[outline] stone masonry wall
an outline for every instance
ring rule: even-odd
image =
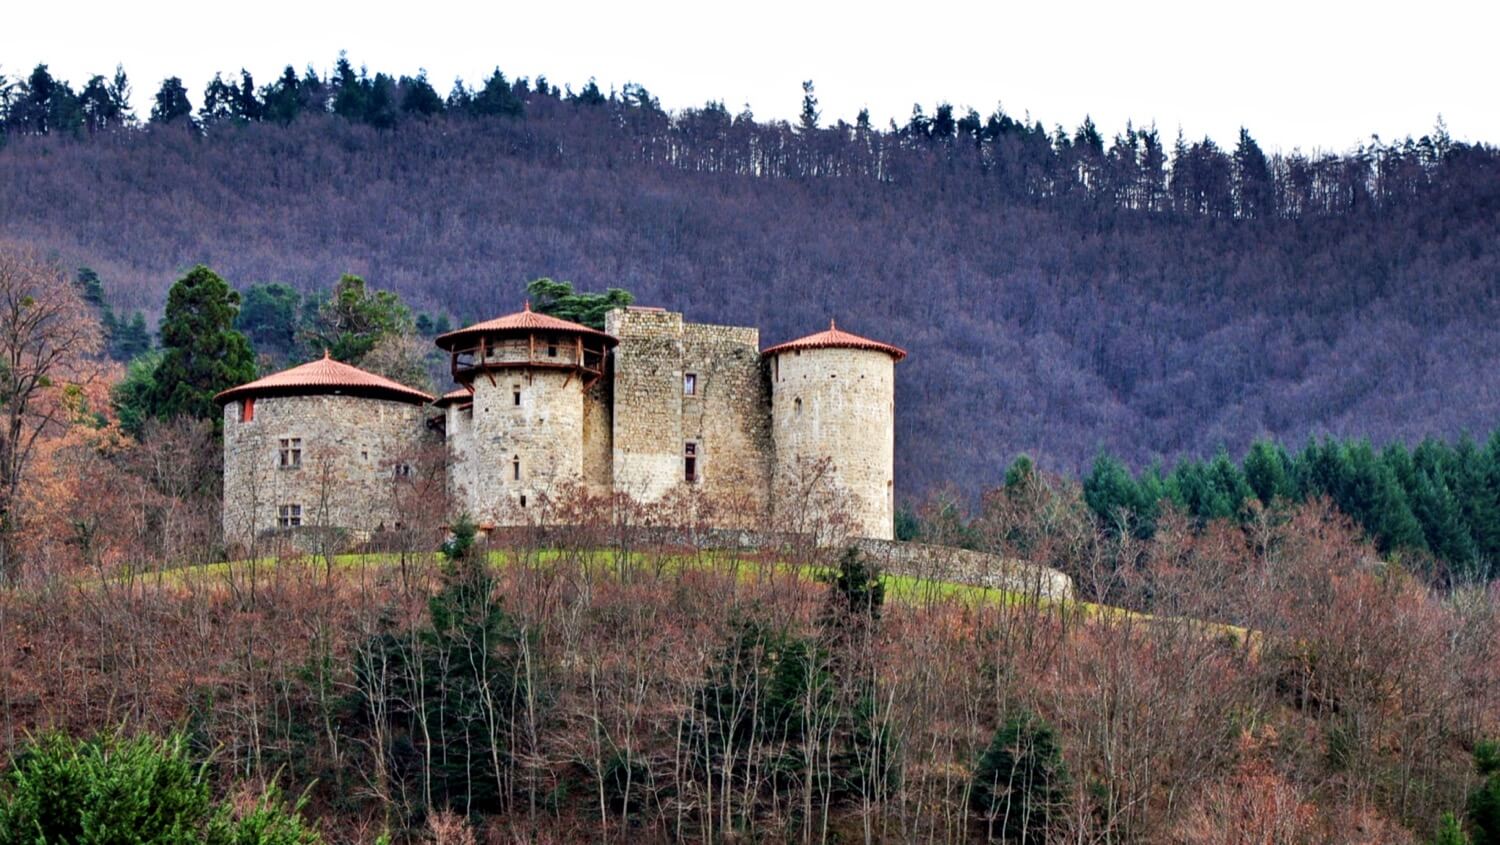
[[[582,465],[585,486],[592,495],[606,495],[613,491],[613,419],[609,380],[606,375],[584,394],[583,447]]]
[[[682,398],[680,451],[689,440],[697,445],[700,486],[713,501],[721,503],[724,525],[756,526],[762,523],[768,508],[773,460],[769,388],[759,350],[758,329],[686,323],[683,327],[683,372],[695,374],[696,391],[688,397],[680,387],[677,393]],[[682,470],[679,456],[678,478]]]
[[[836,348],[782,352],[771,361],[773,424],[776,464],[773,493],[782,520],[791,519],[793,509],[806,507],[799,493],[809,465],[826,458],[830,463],[830,480],[852,515],[856,535],[879,539],[893,538],[894,362],[890,355],[878,351]]]
[[[697,490],[719,504],[727,522],[752,523],[764,513],[768,499],[771,459],[768,391],[759,355],[759,335],[757,329],[684,323],[680,313],[629,308],[609,313],[605,329],[621,341],[614,354],[613,391],[614,489],[643,501],[656,501],[685,482],[685,448],[690,442],[696,448]],[[685,394],[684,374],[696,376],[693,395]]]
[[[475,376],[471,434],[466,457],[467,497],[458,501],[478,523],[509,524],[524,521],[524,508],[536,508],[543,498],[583,481],[584,394],[578,374],[559,370],[532,369],[493,372],[493,383],[487,374]]]
[[[613,353],[613,482],[615,490],[644,502],[660,499],[681,480],[682,444],[682,351],[683,319],[681,314],[656,310],[616,309],[606,315],[606,332],[620,340]]]
[[[330,526],[366,533],[394,523],[392,498],[397,464],[412,461],[423,437],[423,408],[406,403],[341,395],[257,397],[252,422],[240,422],[240,402],[229,402],[224,409],[224,494],[223,527],[226,543],[243,547],[277,529],[282,506],[300,506],[303,527]],[[281,439],[301,439],[299,465],[285,468],[280,465]]]
[[[452,403],[446,408],[445,437],[447,452],[447,474],[451,501],[460,509],[467,509],[478,482],[475,476],[478,464],[474,457],[473,406],[471,402]]]

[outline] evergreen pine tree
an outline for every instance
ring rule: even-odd
[[[109,334],[109,356],[116,361],[129,361],[149,351],[151,347],[151,337],[144,315],[141,311],[134,311],[128,322],[123,320],[115,320]]]
[[[186,89],[180,78],[174,76],[164,80],[154,99],[154,103],[150,115],[150,123],[160,125],[172,124],[184,119],[191,120],[192,108]]]
[[[1054,731],[1045,721],[1026,710],[1010,717],[996,733],[975,767],[970,794],[970,807],[984,819],[991,836],[1023,842],[1041,843],[1046,841],[1053,819],[1061,817],[1069,778]]]
[[[1280,445],[1264,440],[1258,440],[1252,445],[1243,462],[1245,481],[1263,504],[1270,505],[1277,498],[1294,498],[1295,494],[1290,478],[1290,460],[1286,452]]]
[[[616,308],[624,308],[635,300],[629,292],[619,288],[609,288],[603,293],[576,293],[571,282],[553,280],[545,277],[531,281],[527,286],[527,292],[534,310],[602,330],[607,312]]]
[[[197,265],[174,284],[169,293],[160,332],[164,355],[146,395],[148,415],[161,419],[183,416],[213,420],[216,431],[222,429],[222,416],[213,400],[217,393],[252,380],[255,376],[254,356],[249,341],[233,327],[240,301],[239,295],[220,277],[204,265]]]
[[[1452,812],[1445,812],[1440,820],[1438,832],[1432,841],[1433,845],[1471,845],[1471,840],[1464,831],[1459,821]]]
[[[799,131],[805,134],[817,130],[821,113],[818,108],[818,102],[812,80],[802,82],[803,95],[801,112],[798,127]]]

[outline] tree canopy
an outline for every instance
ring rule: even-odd
[[[554,280],[544,277],[528,282],[527,289],[534,310],[600,330],[604,329],[605,317],[608,311],[630,305],[634,300],[632,294],[623,289],[612,287],[601,293],[575,292],[572,282]]]

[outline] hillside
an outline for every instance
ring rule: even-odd
[[[1157,616],[899,577],[876,580],[869,557],[791,546],[769,556],[629,539],[625,547],[593,545],[607,522],[548,535],[522,531],[491,547],[459,528],[440,561],[420,547],[382,556],[263,559],[72,580],[66,588],[0,590],[0,754],[19,751],[43,728],[84,735],[182,730],[220,792],[238,796],[244,783],[281,783],[330,843],[503,841],[712,841],[731,835],[758,841],[971,842],[1024,822],[1067,841],[1221,843],[1226,831],[1279,830],[1288,842],[1417,843],[1455,810],[1478,825],[1487,804],[1469,797],[1496,724],[1498,615],[1482,592],[1449,601],[1392,568],[1369,565],[1373,552],[1337,513],[1305,506],[1262,525],[1254,546],[1229,523],[1163,536],[1116,600],[1151,604]],[[1008,744],[1027,763],[1026,778],[992,775]],[[1037,524],[1018,510],[989,526],[1006,537]],[[1073,549],[1104,541],[1084,522],[1081,536],[1053,538]],[[476,839],[443,838],[442,826],[471,827]],[[0,823],[7,796],[22,790],[0,782]]]
[[[1136,464],[1224,447],[1237,454],[1261,434],[1294,444],[1320,431],[1388,440],[1489,432],[1500,411],[1500,254],[1500,153],[1435,137],[1333,157],[1263,156],[1251,140],[1232,155],[1211,142],[1181,144],[1171,168],[1155,132],[1122,134],[1108,148],[1092,125],[1056,137],[998,115],[986,126],[928,117],[889,131],[850,126],[804,131],[710,108],[669,116],[642,99],[572,100],[526,91],[523,118],[409,115],[388,129],[331,115],[302,115],[290,123],[220,121],[197,133],[172,124],[78,136],[10,134],[0,154],[0,237],[45,246],[66,263],[96,268],[115,307],[158,313],[167,288],[185,266],[204,261],[240,287],[266,280],[325,290],[346,270],[398,291],[417,308],[466,321],[514,309],[526,280],[545,275],[592,289],[622,285],[643,303],[683,310],[694,320],[758,325],[767,345],[838,320],[841,326],[907,347],[912,356],[898,368],[898,473],[907,496],[949,481],[971,490],[998,481],[1015,453],[1029,452],[1054,469],[1082,470],[1102,446]]]

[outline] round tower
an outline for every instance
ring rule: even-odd
[[[814,513],[833,491],[834,504],[849,515],[855,535],[888,540],[894,536],[894,364],[907,355],[903,349],[842,331],[831,320],[829,330],[770,347],[763,352],[770,370],[774,451],[773,502],[783,523]]]
[[[226,543],[246,547],[266,534],[311,538],[313,531],[334,531],[351,541],[383,527],[395,527],[400,515],[393,511],[392,480],[410,472],[423,436],[424,407],[433,400],[429,394],[325,356],[217,394],[214,400],[224,408],[223,527]]]
[[[469,395],[447,404],[451,478],[458,505],[482,524],[513,524],[530,520],[523,511],[570,486],[594,482],[586,474],[586,435],[593,430],[588,423],[601,392],[596,387],[603,378],[609,350],[617,344],[613,336],[580,324],[531,311],[528,303],[524,310],[438,336],[435,343],[450,354],[452,376]]]

